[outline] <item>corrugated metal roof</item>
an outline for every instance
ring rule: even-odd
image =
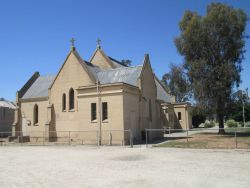
[[[139,78],[142,68],[142,66],[136,66],[134,67],[127,67],[112,69],[104,71],[99,72],[97,73],[98,79],[99,80],[101,84],[105,84],[114,83],[120,82],[129,84],[135,86],[137,86],[137,79]]]
[[[48,95],[48,89],[52,83],[55,77],[55,75],[49,75],[45,76],[41,76],[37,78],[37,79],[31,86],[23,96],[22,99],[34,98],[47,97]]]
[[[14,102],[8,101],[3,98],[0,98],[0,107],[8,108],[12,109],[16,109],[16,106]]]
[[[160,100],[167,102],[173,102],[171,97],[165,90],[159,82],[157,78],[155,78],[155,81],[157,89],[157,99]]]

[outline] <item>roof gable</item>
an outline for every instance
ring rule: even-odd
[[[72,48],[72,49],[68,55],[67,55],[66,59],[61,67],[59,71],[55,77],[55,78],[52,83],[50,87],[51,88],[52,88],[55,82],[63,68],[68,61],[68,60],[71,55],[75,56],[78,62],[88,75],[90,79],[94,84],[95,82],[95,76],[93,74],[93,72],[92,72],[88,69],[87,64],[80,56],[79,53],[74,49],[76,48]]]

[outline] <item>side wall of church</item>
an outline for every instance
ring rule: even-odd
[[[144,66],[141,79],[140,78],[141,96],[140,110],[141,122],[140,120],[141,125],[140,127],[144,129],[147,128],[154,129],[158,129],[162,128],[161,125],[159,113],[160,105],[157,101],[157,92],[153,73],[149,62],[145,62]],[[156,132],[152,132],[149,137],[152,139],[159,137],[160,133]]]
[[[46,125],[48,118],[47,109],[49,102],[47,101],[34,101],[30,102],[21,102],[21,112],[22,116],[21,121],[21,129],[23,133],[24,136],[30,136],[32,140],[32,136],[38,136],[42,137],[44,133],[42,132],[46,131]],[[38,122],[36,125],[34,122],[34,110],[36,104],[38,108]]]

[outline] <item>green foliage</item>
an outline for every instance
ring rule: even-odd
[[[210,128],[215,127],[215,122],[213,121],[206,120],[204,124],[204,128]]]
[[[226,123],[229,128],[233,128],[238,126],[238,124],[235,120],[231,119],[230,119],[226,121]]]
[[[250,122],[246,122],[245,125],[245,127],[250,127]]]
[[[133,61],[126,59],[128,60],[121,60],[121,63],[126,66],[131,66],[132,62]]]
[[[177,66],[173,64],[170,64],[170,72],[162,76],[162,83],[170,90],[170,94],[175,96],[177,102],[181,102],[188,101],[191,96],[190,93],[190,83],[188,79],[187,75],[183,66],[184,65]]]
[[[205,111],[198,107],[199,106],[194,106],[191,113],[192,115],[192,123],[193,127],[197,128],[200,124],[205,122],[206,118],[206,116]]]
[[[230,98],[232,92],[232,88],[240,83],[240,73],[242,69],[241,64],[244,57],[245,31],[247,19],[247,15],[240,9],[234,9],[233,7],[220,3],[213,3],[207,6],[207,12],[205,16],[200,16],[195,12],[187,11],[179,24],[181,35],[174,40],[179,53],[185,57],[185,68],[192,85],[194,96],[198,103],[210,110],[216,112],[218,119],[220,128],[224,127],[223,119],[226,114],[226,106]]]

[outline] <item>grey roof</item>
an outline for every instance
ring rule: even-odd
[[[171,94],[168,94],[161,84],[160,84],[158,79],[156,78],[155,77],[155,81],[157,89],[157,99],[160,100],[167,102],[175,102],[171,99],[173,98],[169,95]]]
[[[137,86],[137,79],[139,78],[142,68],[142,66],[136,66],[134,67],[127,67],[112,69],[104,71],[101,71],[97,73],[98,79],[99,80],[101,84],[105,84],[114,83],[120,82],[129,84],[135,86]]]
[[[37,78],[37,79],[26,92],[23,96],[22,99],[34,98],[47,97],[48,95],[48,89],[52,83],[55,77],[55,75],[50,75],[46,76],[41,76]]]
[[[109,56],[108,57],[111,61],[115,67],[116,68],[117,68],[128,67],[126,66],[119,61]]]
[[[16,104],[14,102],[8,101],[3,98],[0,98],[0,109],[1,107],[5,108],[16,109]]]

